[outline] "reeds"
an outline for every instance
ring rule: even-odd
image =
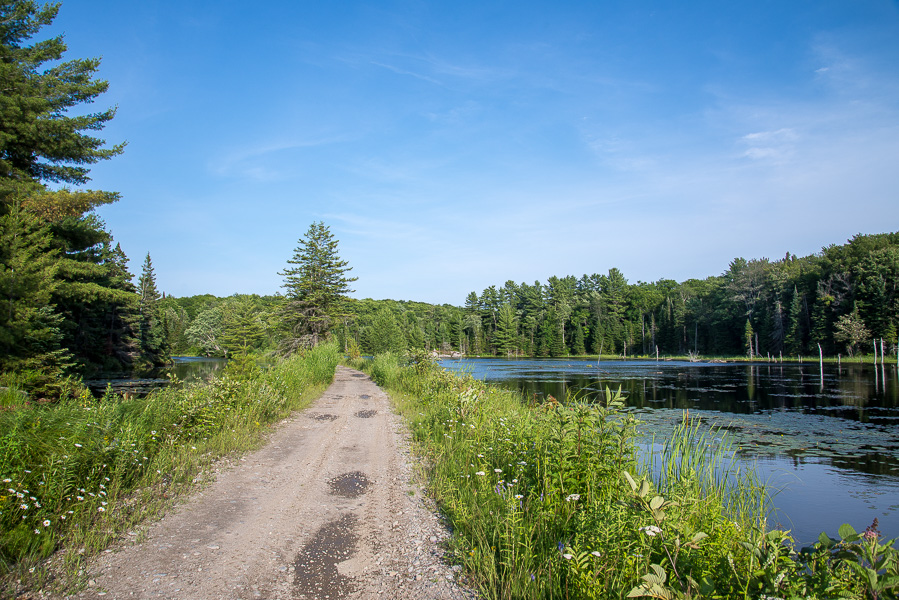
[[[765,530],[765,517],[769,503],[767,490],[750,469],[739,465],[724,433],[685,417],[672,435],[639,451],[637,423],[618,407],[618,396],[609,392],[596,403],[580,397],[530,407],[515,393],[450,373],[414,358],[405,368],[396,357],[377,357],[367,364],[378,383],[391,386],[394,398],[410,423],[418,452],[425,456],[430,490],[451,523],[453,555],[486,598],[761,597],[813,596],[836,581],[846,590],[857,584],[845,578],[849,570],[834,568],[832,578],[810,583],[801,565],[792,559],[792,542],[787,532]]]

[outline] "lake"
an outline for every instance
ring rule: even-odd
[[[84,381],[96,396],[102,395],[109,385],[115,393],[128,393],[138,396],[144,396],[156,389],[169,385],[171,376],[183,382],[202,381],[207,380],[214,375],[220,375],[225,366],[227,361],[222,358],[176,356],[171,359],[173,364],[163,367],[154,369],[150,372],[139,374],[111,374]]]
[[[641,430],[663,436],[681,420],[685,412],[725,431],[742,463],[753,466],[762,480],[775,490],[775,513],[769,516],[769,523],[791,530],[801,545],[814,542],[822,530],[834,537],[839,526],[847,522],[861,531],[877,517],[880,530],[888,537],[899,537],[899,388],[896,365],[826,364],[820,369],[818,363],[714,363],[667,361],[591,361],[560,359],[448,359],[440,361],[442,367],[523,392],[524,397],[541,400],[550,395],[561,399],[570,393],[586,398],[605,389],[622,390],[629,410],[642,422]]]

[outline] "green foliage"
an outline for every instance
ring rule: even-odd
[[[141,511],[175,485],[190,486],[199,467],[249,439],[257,439],[265,426],[284,417],[314,390],[331,381],[339,356],[334,344],[320,346],[249,376],[235,369],[207,384],[175,385],[143,398],[125,398],[109,391],[97,401],[84,389],[58,404],[36,408],[0,411],[0,592],[5,597],[10,576],[23,576],[24,567],[48,555],[61,545],[69,549],[68,560],[79,560],[78,547],[98,550],[141,515]]]
[[[156,286],[155,274],[150,256],[148,252],[143,265],[137,288],[139,321],[138,319],[140,347],[143,356],[155,365],[164,364],[168,359],[168,339],[165,332],[164,317],[159,305],[160,295]]]
[[[870,339],[870,333],[862,321],[856,308],[850,314],[840,316],[835,324],[834,337],[835,341],[844,343],[849,356],[853,356],[858,349],[860,344]]]
[[[293,257],[287,261],[290,266],[280,273],[285,279],[284,287],[287,292],[280,313],[284,334],[281,348],[283,353],[289,354],[303,347],[314,346],[326,339],[335,323],[349,316],[344,307],[344,297],[353,291],[348,286],[358,278],[345,276],[351,269],[346,261],[340,259],[337,248],[338,242],[323,222],[314,222],[299,241]]]
[[[392,311],[386,307],[382,307],[374,316],[370,323],[363,329],[361,337],[361,348],[363,352],[373,355],[390,352],[401,355],[406,349],[407,342],[400,324]]]
[[[53,249],[49,229],[30,214],[14,207],[6,214],[0,215],[0,372],[29,372],[34,374],[29,383],[39,393],[43,393],[61,374],[68,365],[68,354],[62,346],[62,320],[52,303],[52,296],[57,284],[55,276],[58,268],[58,253]]]
[[[733,452],[720,433],[688,420],[658,450],[651,448],[652,460],[638,461],[634,441],[638,424],[622,410],[619,395],[608,390],[597,398],[577,397],[528,408],[516,394],[466,377],[456,377],[434,365],[424,352],[415,352],[405,362],[392,355],[378,356],[364,365],[379,384],[389,386],[410,423],[418,447],[426,454],[430,488],[453,527],[452,556],[467,568],[470,577],[485,598],[802,598],[894,598],[896,585],[893,541],[861,548],[861,539],[841,530],[840,550],[823,546],[797,554],[787,531],[766,531],[767,494],[752,474],[736,470]]]
[[[49,4],[39,7],[36,2],[21,0],[4,0],[0,5],[0,79],[3,83],[3,92],[0,99],[0,193],[14,181],[49,181],[82,184],[88,181],[88,165],[118,155],[124,147],[103,148],[105,141],[86,134],[103,128],[115,115],[115,108],[99,112],[68,116],[66,111],[83,104],[89,104],[108,89],[108,82],[92,79],[99,66],[99,59],[77,59],[61,62],[66,46],[61,35],[27,46],[28,40],[55,19],[59,4]]]

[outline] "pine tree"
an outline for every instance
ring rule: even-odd
[[[39,223],[37,218],[14,207],[10,212],[0,217],[0,372],[29,371],[33,379],[31,383],[41,392],[70,365],[70,355],[62,346],[61,319],[52,303],[52,294],[57,284],[55,275],[58,268],[58,257],[54,249],[48,227]]]
[[[513,353],[516,349],[516,343],[518,335],[518,324],[514,309],[510,304],[503,304],[498,311],[498,320],[496,333],[494,339],[497,353],[501,355],[507,355]]]
[[[261,320],[259,308],[247,297],[233,297],[221,306],[222,318],[220,340],[227,353],[232,356],[244,356],[249,355],[259,346],[264,336],[264,327]]]
[[[26,44],[39,30],[53,21],[59,9],[59,4],[48,4],[39,8],[35,2],[24,0],[3,0],[0,4],[0,81],[4,82],[0,106],[0,185],[8,191],[25,182],[38,181],[62,182],[80,185],[88,182],[88,165],[110,158],[122,152],[123,144],[104,149],[105,141],[86,134],[103,128],[115,115],[115,108],[68,117],[67,110],[90,102],[109,88],[106,81],[92,79],[100,64],[99,59],[76,59],[60,63],[66,48],[62,35],[30,45]]]
[[[167,337],[159,304],[160,296],[156,285],[155,274],[149,252],[142,266],[142,272],[138,282],[137,292],[139,300],[138,304],[139,318],[139,336],[141,351],[145,359],[156,365],[164,364],[167,359]]]
[[[793,296],[791,301],[787,319],[788,321],[786,338],[785,339],[785,349],[788,354],[795,356],[801,352],[802,348],[801,298],[797,287],[794,286]]]
[[[292,259],[288,260],[289,267],[280,273],[285,279],[286,296],[280,312],[286,338],[282,342],[282,352],[289,354],[303,347],[314,346],[327,338],[334,323],[349,315],[344,306],[345,296],[353,291],[349,286],[358,278],[345,276],[351,269],[346,261],[339,259],[337,241],[323,222],[314,222],[300,241]]]

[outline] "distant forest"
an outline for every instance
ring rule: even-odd
[[[347,317],[331,329],[345,349],[369,354],[417,348],[470,355],[537,356],[599,355],[610,356],[656,355],[750,356],[818,354],[818,343],[826,355],[869,353],[872,339],[883,339],[890,352],[895,352],[899,322],[899,233],[854,236],[847,244],[828,246],[817,254],[800,258],[789,254],[781,260],[735,258],[723,274],[702,279],[629,283],[624,274],[614,268],[604,274],[557,276],[530,284],[511,281],[466,295],[464,306],[438,305],[409,301],[381,300],[348,300]],[[261,353],[276,346],[278,296],[235,295],[224,299],[208,295],[183,298],[167,297],[160,301],[169,349],[176,354],[223,355],[239,347]]]

